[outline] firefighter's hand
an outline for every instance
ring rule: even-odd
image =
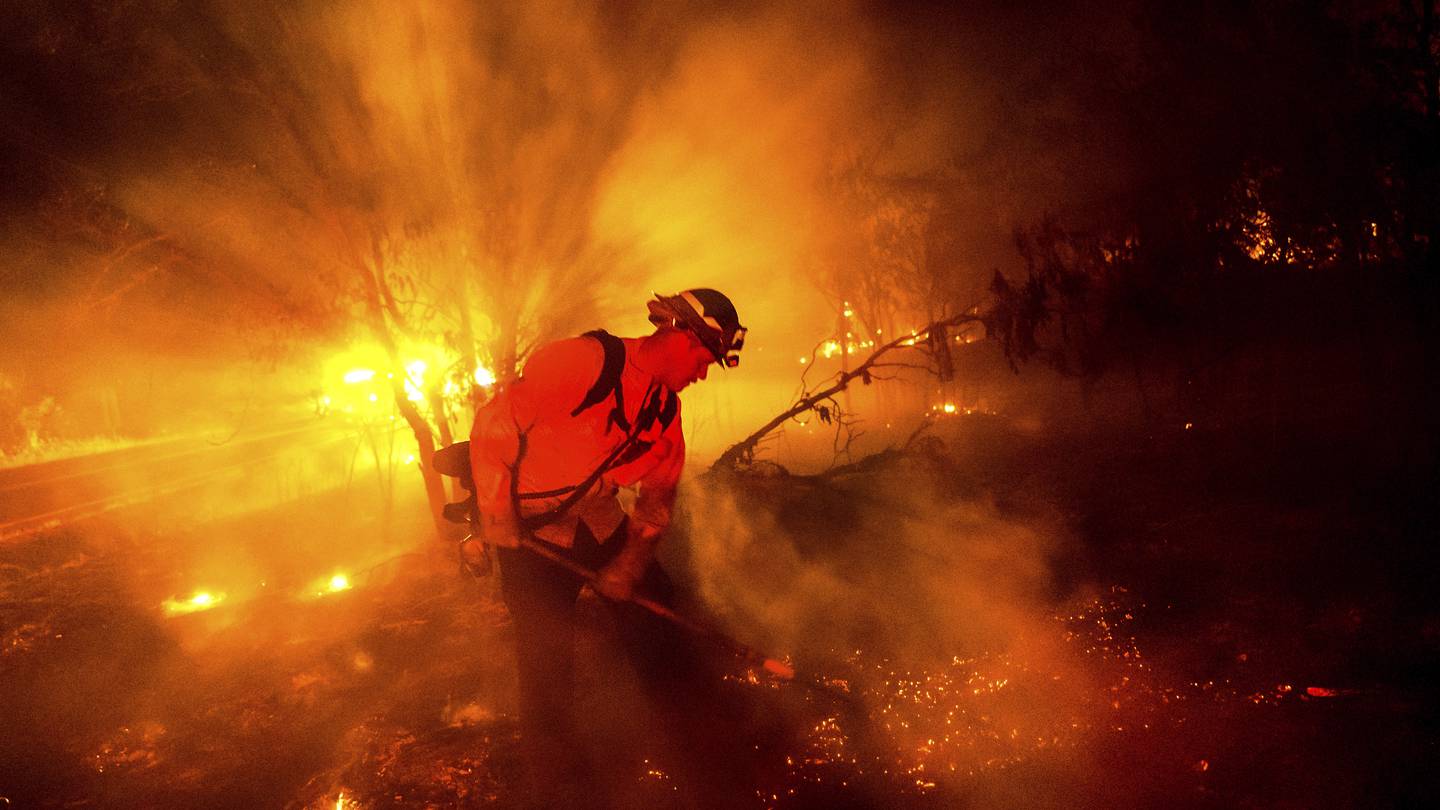
[[[481,578],[489,575],[492,570],[492,564],[485,545],[478,537],[470,536],[461,541],[459,545],[460,558],[465,571],[474,577]]]
[[[616,601],[628,601],[633,598],[640,576],[633,566],[624,564],[625,560],[617,559],[600,571],[594,585],[595,589],[601,596]]]

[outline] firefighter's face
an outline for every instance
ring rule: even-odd
[[[689,331],[681,331],[684,340],[679,342],[673,355],[673,362],[667,364],[667,372],[662,380],[669,389],[677,392],[694,382],[706,379],[710,365],[715,362],[713,354]]]

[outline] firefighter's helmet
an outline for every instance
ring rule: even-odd
[[[707,288],[698,288],[684,291],[672,296],[657,295],[648,304],[650,322],[657,326],[669,326],[687,330],[693,333],[723,367],[736,367],[739,363],[739,352],[743,347],[747,329],[740,324],[734,304],[723,293]]]

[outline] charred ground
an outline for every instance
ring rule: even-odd
[[[1426,472],[1343,451],[1338,438],[1188,431],[1034,434],[998,417],[954,419],[910,452],[882,455],[814,477],[771,469],[693,484],[688,529],[673,538],[670,563],[713,617],[739,636],[787,656],[829,691],[755,681],[737,665],[724,683],[737,747],[719,766],[743,771],[755,794],[735,797],[739,806],[817,807],[1410,805],[1433,795],[1437,629],[1429,544],[1435,521]],[[5,547],[4,708],[13,725],[4,742],[4,795],[22,805],[205,806],[304,805],[521,805],[508,624],[488,585],[461,580],[446,560],[411,555],[380,567],[337,598],[304,603],[262,595],[212,611],[167,618],[156,607],[171,555],[196,535],[99,523]],[[586,600],[581,685],[589,744],[612,766],[611,797],[626,806],[671,806],[686,790],[664,747],[644,733],[643,709],[608,645],[605,612]],[[735,518],[764,541],[729,547],[719,566],[710,534],[717,494],[745,509]],[[300,518],[281,508],[244,528],[255,535]],[[1044,558],[1033,577],[1016,574],[1009,556]],[[918,492],[934,514],[914,514]],[[757,599],[731,596],[740,581]],[[896,528],[919,520],[923,533]]]

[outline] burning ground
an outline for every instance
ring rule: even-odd
[[[744,775],[737,807],[1184,806],[1409,804],[1435,788],[1428,751],[1434,702],[1425,673],[1435,660],[1435,615],[1405,602],[1407,590],[1375,591],[1372,577],[1401,577],[1392,563],[1346,549],[1347,531],[1405,532],[1392,500],[1276,502],[1257,510],[1257,490],[1218,480],[1217,454],[1196,454],[1189,431],[1123,450],[1082,438],[1040,440],[993,416],[955,420],[923,449],[808,478],[778,471],[689,484],[687,530],[671,539],[669,566],[688,582],[692,603],[737,636],[794,662],[803,683],[780,683],[731,662],[721,685],[734,749],[714,764]],[[5,795],[19,806],[518,806],[523,804],[508,623],[490,582],[462,579],[445,556],[422,548],[376,550],[388,559],[335,574],[335,554],[295,544],[290,571],[247,571],[266,585],[198,598],[195,583],[176,579],[175,555],[203,540],[236,559],[243,538],[375,532],[363,516],[318,522],[284,507],[239,519],[137,528],[104,518],[5,546],[3,646]],[[582,601],[580,696],[586,743],[605,762],[610,794],[621,806],[686,807],[687,777],[641,719],[645,709],[608,642],[607,615],[591,597]],[[1220,454],[1227,463],[1257,460],[1238,444]]]

